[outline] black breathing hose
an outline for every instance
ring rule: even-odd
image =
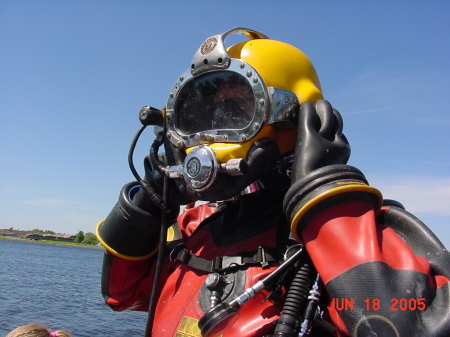
[[[163,193],[162,198],[151,186],[141,178],[133,163],[133,155],[138,139],[146,127],[146,124],[140,127],[133,140],[128,155],[128,161],[130,169],[132,173],[143,189],[150,198],[154,204],[158,206],[161,210],[161,219],[160,234],[156,268],[150,298],[147,323],[144,337],[151,337],[153,327],[156,305],[158,300],[160,287],[160,281],[167,240],[167,227],[168,215],[170,211],[166,204],[168,204],[169,186],[168,178],[164,174]],[[161,138],[157,137],[151,146],[150,155],[156,156],[155,152],[157,153],[159,147],[162,143]]]
[[[162,212],[160,234],[159,247],[158,251],[156,268],[152,288],[150,300],[149,305],[148,317],[146,326],[145,337],[152,337],[152,330],[153,326],[156,307],[157,302],[159,297],[160,283],[161,274],[162,270],[163,262],[165,255],[164,254],[167,242],[167,212],[163,211]],[[168,177],[164,177],[163,198],[164,203],[167,204],[169,184],[168,183]]]
[[[296,273],[288,291],[284,306],[283,305],[282,313],[277,323],[273,337],[291,337],[297,335],[301,317],[307,303],[307,299],[312,282],[313,272],[309,262],[310,261],[303,263],[303,260],[301,265]]]
[[[160,161],[157,154],[160,146],[162,145],[162,136],[158,135],[152,145],[150,149],[150,160],[154,167],[161,175],[166,176],[166,169],[162,163]]]
[[[169,212],[169,208],[167,207],[167,203],[163,201],[163,199],[160,195],[151,185],[141,178],[135,167],[133,163],[133,156],[136,145],[139,138],[142,133],[145,129],[147,125],[142,125],[135,135],[129,150],[128,157],[128,161],[129,167],[133,175],[145,192],[149,197],[154,204],[165,212]],[[156,145],[158,149],[161,144],[161,140],[157,137],[153,143],[151,149],[150,153],[152,153],[152,150]]]
[[[136,133],[132,141],[128,154],[128,161],[129,167],[133,175],[137,181],[138,181],[142,180],[133,163],[133,156],[136,145],[139,138],[143,131],[145,130],[146,126],[144,125],[139,128],[139,129]]]

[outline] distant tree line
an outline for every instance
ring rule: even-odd
[[[47,230],[33,229],[32,232],[44,234],[49,234],[54,235],[57,234],[53,231]]]
[[[90,233],[92,232],[84,233],[83,231],[79,231],[76,235],[74,243],[80,243],[90,245],[94,245],[98,244],[98,241],[95,235],[96,234]]]
[[[99,243],[94,233],[89,232],[85,233],[83,231],[79,231],[75,236],[75,238],[74,242],[76,243],[90,245],[96,245]],[[54,231],[48,230],[34,229],[30,231],[23,231],[17,230],[15,231],[24,232],[30,232],[40,234],[50,235],[54,235],[55,237],[54,241],[59,241],[58,235],[60,235]],[[9,228],[2,229],[5,231],[14,231],[14,227]]]

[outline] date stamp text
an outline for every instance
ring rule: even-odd
[[[330,304],[331,308],[333,308],[338,311],[351,311],[355,310],[355,304],[360,308],[362,307],[365,311],[374,311],[385,310],[387,309],[391,311],[413,311],[417,310],[422,311],[426,309],[426,298],[392,298],[389,300],[382,300],[379,298],[367,298],[360,302],[362,303],[356,303],[354,298],[332,298]]]

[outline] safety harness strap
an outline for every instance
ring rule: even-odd
[[[257,251],[249,252],[243,252],[238,255],[232,256],[219,256],[212,260],[209,260],[199,257],[192,253],[182,246],[177,246],[170,252],[170,258],[172,262],[180,262],[187,265],[196,270],[207,272],[214,272],[225,271],[232,268],[253,264],[260,264],[263,268],[267,267],[270,262],[276,262],[280,260],[278,257],[279,253],[274,248],[264,248],[260,246]]]

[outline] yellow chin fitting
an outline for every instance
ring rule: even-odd
[[[270,125],[268,125],[263,127],[259,133],[249,141],[241,143],[213,143],[209,145],[214,151],[219,162],[222,163],[226,162],[231,159],[242,158],[246,159],[249,151],[256,140],[265,138],[269,138],[275,141],[279,147],[280,155],[294,149],[297,135],[297,128],[293,127]],[[187,154],[196,147],[191,147],[186,149]]]

